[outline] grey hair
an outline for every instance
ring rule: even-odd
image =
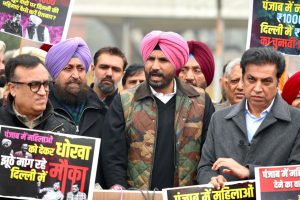
[[[241,58],[239,57],[237,58],[235,58],[228,63],[225,70],[224,76],[228,76],[231,72],[233,67],[237,65],[240,65]]]
[[[0,40],[0,53],[4,53],[6,48],[6,46],[4,42]]]

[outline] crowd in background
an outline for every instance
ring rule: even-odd
[[[278,87],[279,81],[286,68],[284,57],[278,52],[269,47],[249,48],[238,58],[234,58],[224,65],[222,76],[219,81],[222,94],[222,100],[213,103],[205,89],[211,84],[214,77],[215,66],[213,54],[206,44],[200,41],[187,41],[175,32],[150,31],[143,39],[140,46],[143,63],[138,64],[128,63],[125,54],[117,47],[101,47],[93,56],[86,42],[80,38],[71,38],[54,45],[48,50],[31,47],[24,47],[12,53],[5,53],[5,43],[0,41],[0,93],[1,97],[0,125],[5,125],[93,137],[102,139],[96,179],[102,188],[115,190],[132,188],[153,190],[171,187],[211,183],[217,188],[221,189],[226,181],[254,179],[254,168],[258,166],[270,166],[296,164],[300,164],[300,72],[296,73],[288,79],[281,92]],[[88,86],[87,75],[89,69],[93,77],[93,83]]]

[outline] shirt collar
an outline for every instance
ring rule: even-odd
[[[150,89],[153,95],[157,97],[160,96],[174,96],[175,95],[177,91],[177,87],[175,79],[173,80],[174,84],[174,92],[166,94],[156,92],[150,85]]]
[[[274,97],[271,103],[265,110],[260,113],[261,118],[262,117],[266,115],[268,113],[269,113],[274,103],[275,98]],[[248,102],[246,98],[245,109],[246,107],[246,112],[252,116],[251,112],[249,111]]]
[[[12,105],[13,106],[13,110],[15,113],[17,117],[23,124],[29,128],[31,128],[31,129],[38,125],[43,115],[43,113],[42,113],[31,121],[30,121],[26,115],[23,115],[19,113],[16,109],[15,104],[14,106],[14,101]]]

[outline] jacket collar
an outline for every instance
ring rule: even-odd
[[[43,112],[43,116],[41,117],[41,121],[42,121],[50,116],[54,111],[52,106],[49,100],[50,99],[48,99],[45,111]],[[13,96],[10,94],[9,93],[6,107],[9,113],[14,116],[17,116],[13,109],[13,105],[12,105],[14,100]]]
[[[175,76],[175,80],[177,85],[177,91],[176,95],[182,96],[195,97],[199,96],[200,95],[196,88],[185,83],[180,80],[176,77]],[[136,91],[134,97],[135,100],[139,100],[143,99],[147,97],[151,97],[153,96],[148,83],[146,82],[148,81],[145,81],[139,85],[136,89]]]
[[[281,97],[278,93],[277,93],[275,97],[274,103],[270,111],[270,114],[275,118],[286,121],[291,121],[291,116],[290,112],[288,108],[289,106]],[[246,100],[244,97],[243,101],[238,104],[233,106],[232,110],[225,116],[225,119],[229,119],[242,114],[243,116],[245,113],[245,106]]]

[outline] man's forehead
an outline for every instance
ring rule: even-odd
[[[150,53],[149,58],[150,56],[155,57],[164,58],[168,59],[165,55],[163,51],[161,50],[154,50]]]

